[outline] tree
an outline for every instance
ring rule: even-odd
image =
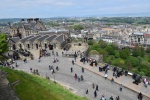
[[[100,40],[99,43],[101,48],[105,48],[107,45],[107,43],[102,40]]]
[[[120,57],[124,59],[126,59],[130,56],[130,52],[129,48],[125,48],[125,49],[120,50]]]
[[[83,29],[83,26],[79,24],[75,25],[73,27],[74,30],[78,30],[79,31]]]
[[[147,47],[146,52],[149,53],[150,53],[150,47]]]
[[[92,40],[88,40],[88,45],[93,45],[94,43],[94,41]]]
[[[145,53],[144,48],[142,47],[137,46],[133,49],[132,54],[134,57],[138,57],[139,56],[144,57]]]
[[[126,63],[127,67],[127,69],[130,70],[132,69],[132,65],[130,61],[127,61],[127,65]]]
[[[118,58],[120,57],[120,54],[118,50],[115,50],[114,53],[115,57]]]
[[[1,55],[8,51],[8,45],[7,38],[6,34],[0,34],[0,55]]]
[[[109,55],[114,55],[114,49],[109,45],[107,46],[106,46],[105,50],[107,51]]]
[[[134,67],[138,65],[139,64],[139,60],[135,57],[131,56],[129,56],[127,60],[127,62],[131,62],[132,66]]]
[[[88,53],[91,55],[99,55],[99,54],[96,50],[92,50]]]

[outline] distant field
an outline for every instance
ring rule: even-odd
[[[8,79],[10,83],[12,83],[18,80],[20,81],[18,85],[14,86],[13,87],[13,88],[18,96],[19,96],[20,100],[88,100],[85,98],[77,96],[58,84],[53,82],[46,79],[44,79],[38,76],[31,75],[22,71],[18,71],[6,68],[0,67],[0,69],[1,69],[7,72],[8,74],[7,79]]]

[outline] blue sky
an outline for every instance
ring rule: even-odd
[[[110,16],[150,16],[150,0],[0,0],[0,5],[1,3],[0,10],[0,18],[29,18],[33,17],[33,18],[37,17],[41,18],[54,17],[76,17],[97,16],[101,16],[105,17]]]

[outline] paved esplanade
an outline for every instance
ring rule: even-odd
[[[72,65],[72,62],[71,62],[73,58],[68,58],[62,57],[62,53],[60,50],[58,58],[60,62],[54,63],[53,64],[54,56],[51,55],[50,57],[43,57],[41,58],[41,62],[38,62],[38,59],[27,61],[29,62],[25,63],[21,60],[17,62],[19,66],[17,68],[18,70],[22,70],[30,73],[30,68],[34,69],[38,69],[39,72],[41,76],[46,77],[46,75],[49,76],[52,81],[55,77],[55,80],[59,83],[63,85],[73,92],[81,96],[85,96],[91,100],[99,100],[104,93],[105,96],[107,100],[110,96],[117,97],[115,96],[120,96],[120,100],[137,100],[137,96],[138,94],[129,89],[125,88],[124,87],[122,92],[119,91],[120,85],[115,83],[113,84],[108,80],[106,80],[102,77],[89,71],[85,69],[83,74],[80,68],[82,67],[76,65]],[[97,98],[94,98],[94,93],[95,89],[92,88],[92,83],[94,83],[98,85],[99,91],[97,91]],[[75,82],[74,75],[75,73],[80,76],[83,75],[84,81],[77,82],[79,81],[76,80]],[[54,69],[55,67],[55,74],[52,74],[48,67],[49,65],[53,65]],[[87,96],[85,93],[87,88],[89,92],[89,93]],[[73,72],[72,74],[70,70],[71,66],[73,68]],[[60,67],[59,68],[59,71],[56,71],[56,66]]]

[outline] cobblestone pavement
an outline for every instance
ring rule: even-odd
[[[103,94],[105,96],[107,100],[110,96],[117,97],[115,96],[120,96],[120,100],[137,100],[137,93],[127,88],[123,87],[123,91],[121,93],[119,90],[120,85],[115,83],[113,84],[108,80],[106,80],[101,76],[90,71],[86,69],[84,73],[82,73],[81,68],[80,66],[76,65],[72,65],[71,61],[72,61],[73,58],[68,58],[62,57],[61,52],[60,50],[58,58],[60,62],[54,63],[53,64],[54,56],[48,57],[43,57],[41,58],[41,62],[38,62],[38,59],[32,60],[25,63],[22,61],[17,61],[17,62],[19,66],[15,69],[20,70],[22,70],[26,72],[30,73],[30,68],[39,70],[39,74],[43,77],[49,76],[51,80],[55,80],[56,81],[67,88],[72,92],[78,95],[87,97],[88,98],[91,100],[99,100]],[[59,67],[59,71],[54,70],[57,72],[54,74],[52,74],[48,67],[49,65],[53,65],[55,69],[57,65]],[[98,85],[99,89],[99,91],[97,91],[97,98],[94,98],[94,93],[95,89],[91,88],[93,83]],[[73,78],[75,73],[80,76],[83,75],[84,81],[81,81],[79,82]],[[87,95],[85,94],[86,90],[87,89],[89,90],[89,94]],[[71,73],[70,69],[71,67],[73,68],[73,72]],[[149,100],[147,99],[142,99],[145,100]],[[13,66],[15,66],[14,64]]]

